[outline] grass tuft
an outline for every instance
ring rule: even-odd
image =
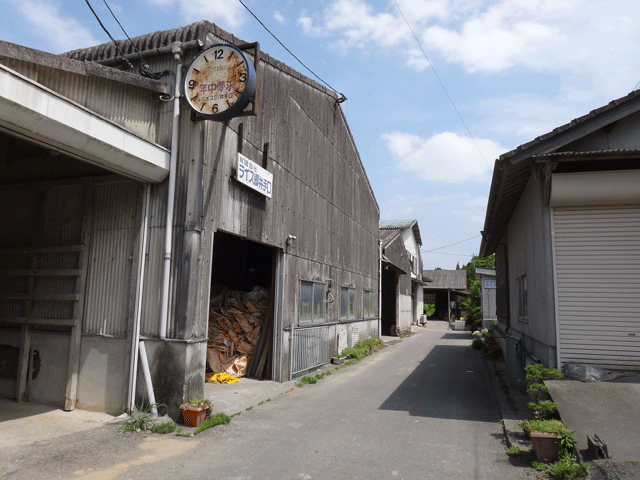
[[[193,435],[196,435],[207,429],[223,424],[227,424],[231,422],[231,417],[223,413],[220,413],[213,415],[208,418],[202,422],[198,428],[193,432]]]
[[[167,421],[159,423],[155,423],[151,426],[151,430],[153,433],[166,434],[175,432],[177,428],[177,424],[172,420]]]

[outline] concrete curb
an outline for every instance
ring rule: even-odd
[[[529,419],[529,411],[527,405],[529,400],[526,394],[522,392],[509,380],[503,359],[489,359],[483,354],[483,360],[489,374],[489,380],[498,406],[503,428],[507,448],[514,446],[518,447],[523,452],[530,450],[530,442],[526,439],[522,430],[519,425],[523,420]]]

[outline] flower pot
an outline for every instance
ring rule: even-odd
[[[180,408],[182,411],[183,418],[183,422],[186,426],[193,427],[198,427],[210,414],[211,410],[211,406],[201,407],[193,407],[185,405],[181,405]]]
[[[345,362],[346,358],[347,357],[332,357],[331,359],[331,363],[335,365],[341,365]]]
[[[538,460],[538,461],[549,462],[554,462],[558,460],[559,454],[558,433],[549,433],[536,431],[532,431],[530,435],[533,449]]]

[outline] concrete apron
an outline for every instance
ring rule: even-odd
[[[205,382],[204,393],[205,397],[211,401],[213,414],[218,413],[224,413],[228,415],[232,415],[244,411],[248,408],[258,405],[262,402],[272,400],[296,387],[294,381],[282,383],[266,380],[259,380],[251,378],[241,377],[238,382],[231,384],[217,384]]]
[[[64,411],[59,408],[31,402],[16,402],[10,399],[0,398],[0,449],[10,447],[29,445],[33,443],[99,427],[113,421],[114,417],[108,414],[77,409],[69,412]]]
[[[587,436],[593,437],[595,433],[607,445],[610,458],[616,462],[640,462],[640,374],[629,377],[622,377],[610,382],[581,382],[577,380],[567,379],[544,381],[554,402],[558,403],[560,416],[569,429],[575,431],[579,450],[587,450]]]

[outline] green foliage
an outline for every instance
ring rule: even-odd
[[[541,364],[532,364],[525,367],[526,374],[526,378],[527,382],[538,382],[542,380],[547,380],[555,378],[560,378],[564,375],[560,371],[555,368],[549,367],[545,367]]]
[[[152,423],[153,416],[152,411],[154,406],[157,408],[165,406],[161,404],[145,404],[143,401],[139,410],[137,409],[133,411],[129,417],[120,422],[122,425],[121,430],[124,432],[140,432],[149,429]]]
[[[347,347],[343,349],[340,355],[342,357],[350,357],[356,360],[360,359],[371,354],[378,346],[383,345],[383,341],[379,337],[375,336],[367,339],[363,341],[356,341],[352,347]]]
[[[469,292],[469,296],[460,305],[462,310],[466,310],[467,314],[465,321],[467,327],[473,329],[480,327],[482,318],[481,303],[481,286],[480,281],[475,278],[476,267],[494,269],[495,267],[495,255],[493,254],[483,258],[478,258],[474,256],[469,263],[462,267],[466,270],[467,276],[467,288]]]
[[[567,430],[565,424],[559,420],[553,419],[548,419],[544,420],[540,419],[534,419],[532,420],[526,420],[521,423],[523,430],[532,432],[535,431],[546,433],[557,433],[559,434],[564,432]]]
[[[205,430],[221,424],[226,424],[230,423],[231,419],[229,416],[223,413],[217,413],[219,414],[212,415],[201,423],[199,427],[193,432],[193,435],[196,435],[201,432]]]
[[[533,461],[530,465],[538,471],[542,471],[540,472],[546,471],[546,466],[543,464],[537,461]]]
[[[572,453],[575,447],[577,440],[573,431],[567,430],[560,433],[558,437],[558,443],[561,452],[565,452]]]
[[[424,304],[423,307],[424,314],[426,314],[428,318],[434,315],[436,309],[436,305],[434,304]]]
[[[466,270],[467,274],[467,283],[469,284],[470,281],[475,279],[475,272],[476,268],[495,269],[495,254],[492,254],[486,257],[479,258],[474,255],[469,263],[461,267]]]
[[[507,455],[511,457],[519,456],[521,453],[521,451],[519,447],[515,446],[512,446],[507,449]]]
[[[543,384],[538,383],[535,383],[530,385],[529,386],[527,391],[530,393],[533,393],[548,392],[548,388]]]
[[[474,338],[471,344],[472,348],[476,350],[478,350],[482,349],[484,345],[484,341],[480,338]]]
[[[151,426],[151,430],[153,433],[166,434],[175,432],[177,428],[177,424],[172,420],[167,421],[159,423],[155,423]]]
[[[317,383],[317,378],[310,376],[304,376],[300,378],[300,379],[297,383],[297,387],[301,387],[304,385]]]
[[[582,462],[576,462],[573,456],[569,452],[565,452],[560,455],[559,460],[551,465],[546,469],[546,473],[555,478],[566,479],[570,479],[586,475],[588,468],[586,464]]]
[[[480,326],[482,321],[481,298],[481,288],[479,280],[471,279],[468,283],[469,296],[463,301],[460,304],[461,309],[466,311],[467,315],[465,319],[465,324],[470,328],[474,328],[474,326]]]
[[[210,406],[211,404],[210,400],[206,399],[193,398],[189,398],[184,404],[190,407],[200,408],[204,408]]]
[[[553,415],[558,411],[558,404],[550,400],[543,400],[538,402],[529,402],[528,407],[533,410],[535,414],[543,418],[548,418]]]
[[[148,429],[151,423],[152,415],[150,411],[146,411],[136,410],[126,419],[122,422],[123,424],[121,428],[122,432],[139,432]]]

